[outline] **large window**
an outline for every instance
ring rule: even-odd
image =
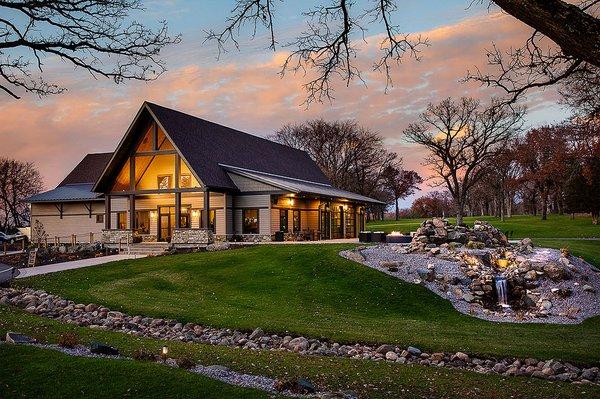
[[[209,214],[208,227],[210,229],[214,232],[216,231],[216,211],[214,210],[209,210]],[[205,211],[201,209],[200,214],[200,227],[202,228],[206,228],[206,226],[204,226],[204,217]]]
[[[356,236],[355,232],[356,224],[356,216],[355,212],[353,208],[348,208],[347,212],[345,213],[346,233],[346,237],[351,238],[355,237]]]
[[[293,213],[293,232],[296,233],[297,233],[301,231],[301,214],[300,210],[294,210]]]
[[[136,230],[137,230],[139,234],[150,234],[150,216],[149,211],[136,211]]]
[[[123,230],[127,228],[127,212],[117,212],[117,223],[118,229],[119,229]]]
[[[288,228],[288,210],[284,209],[281,209],[280,212],[280,231],[287,233],[289,229]]]
[[[242,232],[244,234],[259,234],[259,209],[243,209],[242,212],[242,223],[243,221]]]

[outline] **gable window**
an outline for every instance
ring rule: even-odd
[[[182,188],[190,188],[191,186],[191,175],[189,174],[181,174],[180,177],[179,187]]]
[[[300,210],[294,210],[293,213],[293,232],[296,233],[300,232],[301,228],[301,215]]]
[[[242,223],[243,221],[242,232],[244,234],[259,234],[259,209],[242,209]]]
[[[280,212],[280,231],[287,233],[289,229],[288,226],[288,210],[284,209],[281,209]]]
[[[163,190],[165,190],[171,188],[171,175],[159,175],[157,178],[158,183],[157,184],[157,188]]]
[[[213,209],[209,210],[208,228],[214,232],[215,232],[216,224],[216,211]],[[206,228],[206,226],[204,226],[204,217],[205,211],[201,209],[200,214],[200,227],[202,228]]]

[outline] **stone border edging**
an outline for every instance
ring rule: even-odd
[[[426,353],[415,347],[401,348],[395,345],[385,344],[375,347],[358,343],[350,346],[302,337],[267,335],[258,327],[250,334],[236,330],[211,328],[192,323],[183,324],[174,320],[146,317],[138,315],[132,316],[94,304],[79,304],[48,293],[43,290],[0,288],[0,304],[18,307],[29,313],[85,327],[114,331],[142,337],[236,347],[252,350],[275,350],[298,353],[304,355],[329,356],[441,367],[445,367],[506,376],[529,376],[548,380],[581,383],[600,383],[600,369],[596,367],[581,368],[567,362],[561,362],[553,359],[545,361],[529,358],[525,359],[511,358],[494,359],[470,355],[462,352],[452,353],[440,352]]]

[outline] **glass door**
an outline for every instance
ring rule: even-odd
[[[321,238],[324,239],[330,239],[331,237],[331,212],[322,210],[321,212],[320,210],[320,224]]]
[[[159,218],[158,219],[158,240],[170,242],[175,222],[175,216],[174,207],[164,206],[160,206],[158,209]]]

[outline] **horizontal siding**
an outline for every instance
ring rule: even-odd
[[[251,195],[235,196],[233,199],[233,208],[270,208],[270,195],[266,194],[258,194],[256,195]]]

